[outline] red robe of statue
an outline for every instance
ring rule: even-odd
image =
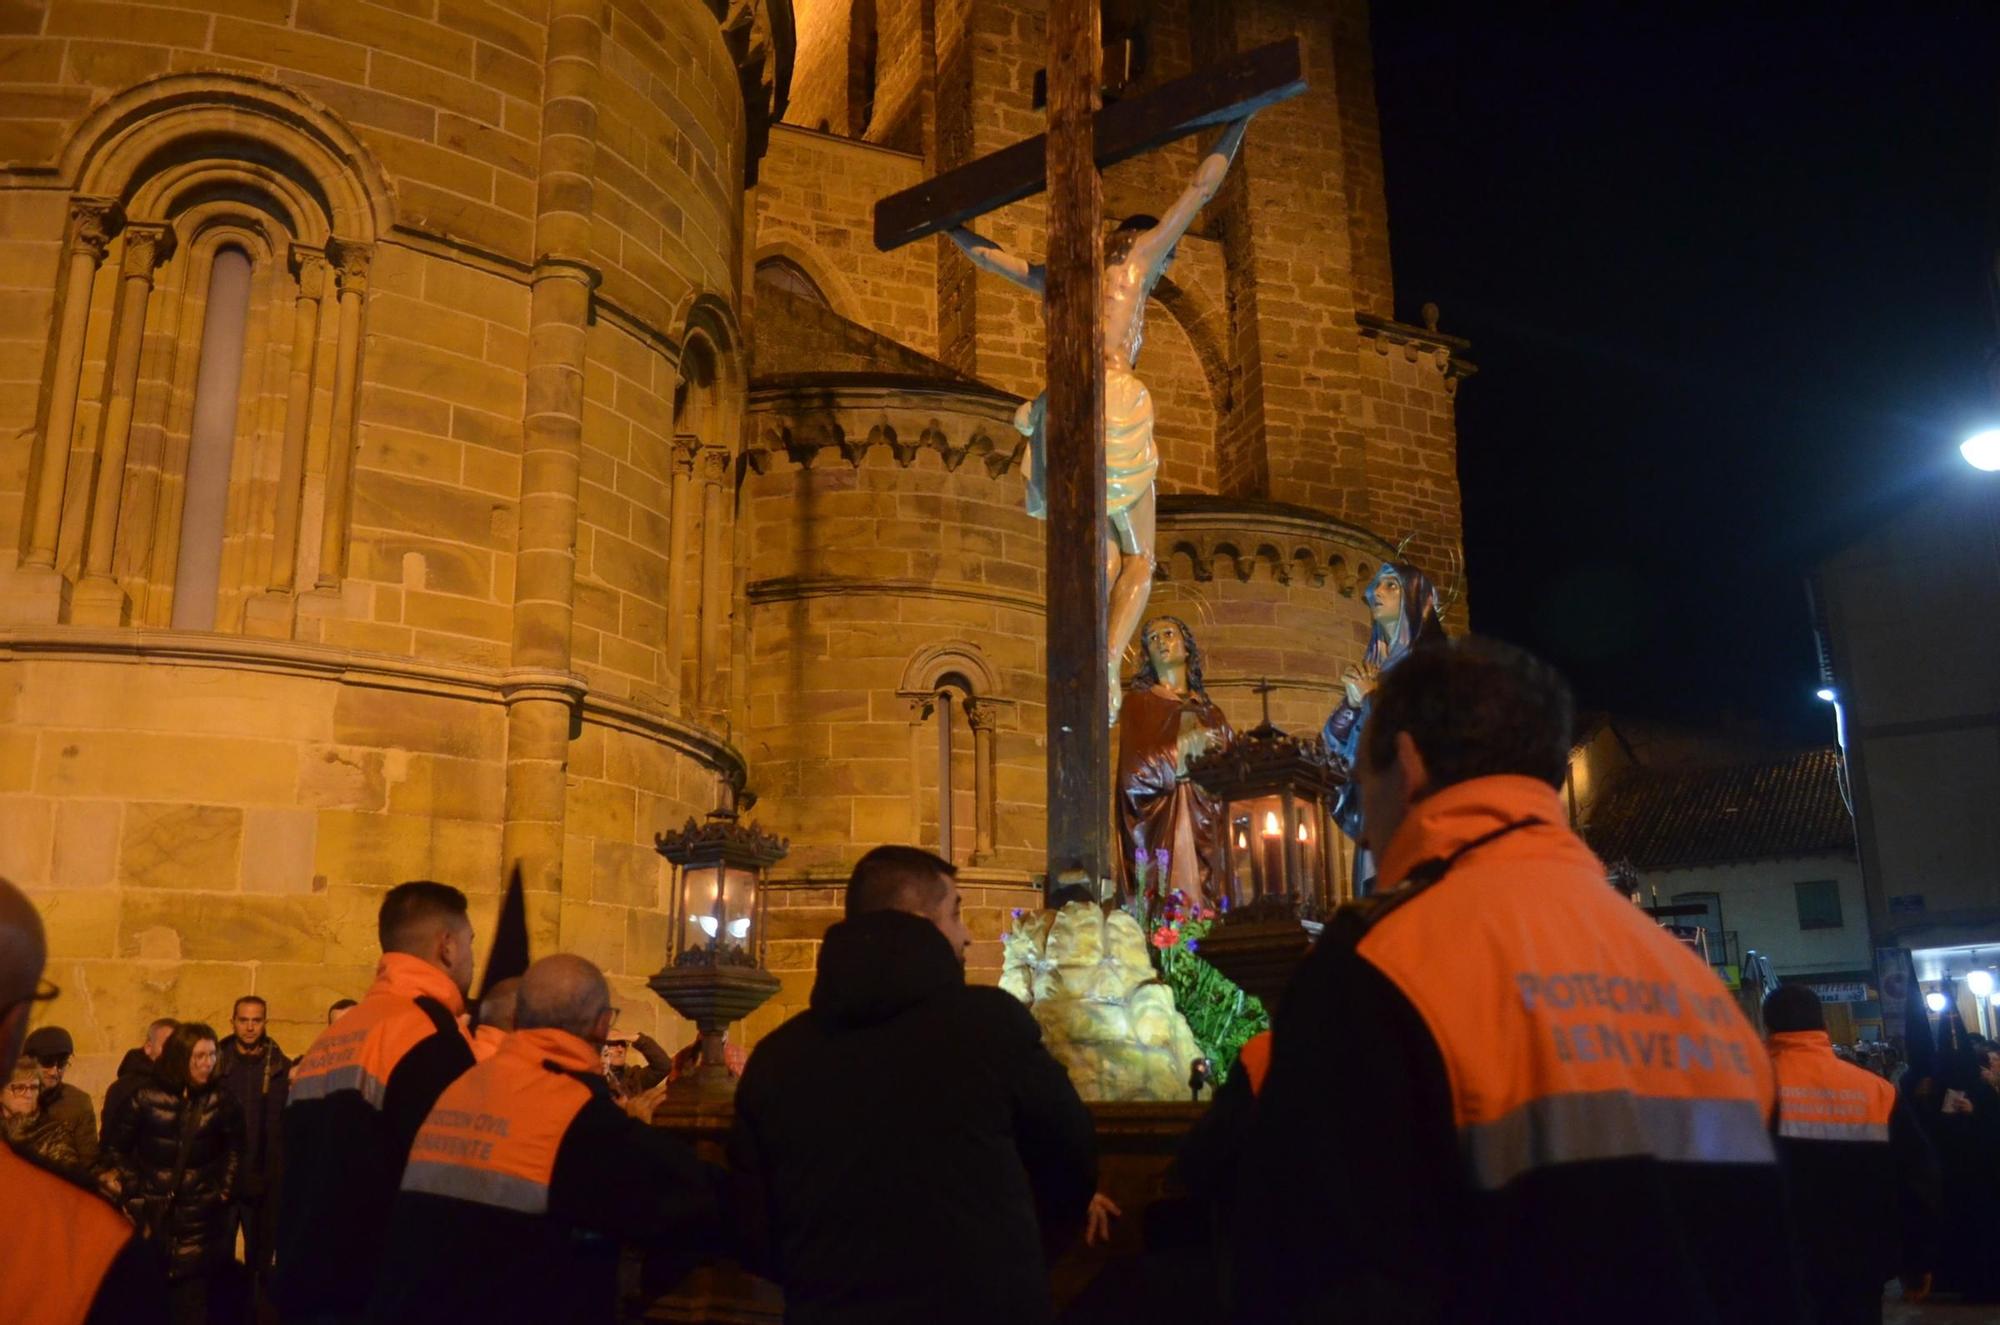
[[[1196,903],[1215,905],[1214,866],[1221,843],[1222,806],[1184,774],[1189,757],[1199,753],[1203,733],[1210,749],[1228,744],[1234,734],[1220,709],[1199,689],[1183,697],[1162,683],[1126,690],[1118,721],[1119,744],[1115,796],[1121,850],[1120,875],[1123,895],[1129,896],[1134,886],[1134,855],[1144,850],[1150,873],[1156,851],[1169,852],[1167,890],[1178,889]]]

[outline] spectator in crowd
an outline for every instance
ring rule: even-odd
[[[270,1269],[276,1210],[275,1191],[281,1166],[281,1117],[286,1102],[291,1061],[267,1033],[267,1004],[260,996],[247,995],[236,1000],[231,1017],[232,1034],[221,1046],[218,1071],[222,1086],[236,1102],[244,1119],[245,1148],[232,1211],[232,1228],[242,1231],[245,1263],[258,1281]]]
[[[519,977],[509,977],[494,983],[481,997],[477,1024],[473,1030],[472,1046],[476,1060],[482,1062],[491,1057],[515,1026],[516,1004],[520,981]]]
[[[72,1147],[87,1166],[96,1159],[98,1127],[94,1106],[89,1095],[78,1087],[63,1080],[75,1049],[70,1032],[60,1026],[43,1026],[28,1035],[24,1053],[38,1064],[43,1088],[43,1109],[68,1131]]]
[[[18,1154],[72,1179],[88,1180],[88,1170],[73,1146],[68,1128],[50,1114],[45,1105],[38,1064],[25,1059],[16,1063],[10,1078],[0,1088],[0,1133]]]
[[[967,934],[951,863],[913,847],[872,849],[855,867],[846,892],[846,919],[826,931],[809,1007],[759,1042],[735,1095],[736,1118],[729,1147],[736,1211],[751,1264],[785,1290],[787,1319],[797,1325],[930,1323],[1030,1325],[1053,1318],[1043,1249],[1080,1229],[1096,1183],[1093,1123],[1065,1072],[1041,1044],[1038,1025],[1017,999],[994,987],[967,985],[963,965]]]
[[[1964,1302],[2000,1302],[2000,1257],[1994,1256],[1983,1226],[1992,1213],[1995,1192],[2000,1192],[2000,1094],[1982,1078],[1979,1061],[1970,1047],[1942,1047],[1936,1079],[1919,1083],[1914,1093],[1916,1106],[1938,1157],[1942,1186],[1935,1287],[1940,1291],[1958,1294]]]
[[[329,1027],[333,1025],[345,1011],[358,1005],[355,999],[342,998],[331,1004],[327,1011],[326,1022]]]
[[[168,1038],[180,1023],[173,1017],[159,1017],[149,1024],[142,1046],[127,1050],[120,1062],[115,1080],[107,1089],[100,1121],[100,1141],[102,1129],[138,1086],[149,1078]]]
[[[1935,1156],[1915,1117],[1885,1079],[1834,1057],[1819,996],[1809,985],[1785,983],[1766,997],[1761,1009],[1778,1086],[1778,1151],[1783,1161],[1807,1287],[1818,1325],[1881,1325],[1884,1281],[1899,1275],[1916,1296],[1922,1294],[1935,1258],[1932,1233],[1938,1215],[1939,1177]]]
[[[1364,846],[1376,855],[1383,891],[1333,917],[1275,1012],[1270,1062],[1242,1162],[1233,1264],[1236,1318],[1265,1325],[1337,1319],[1408,1322],[1593,1321],[1778,1325],[1803,1318],[1784,1190],[1770,1132],[1776,1092],[1764,1046],[1707,966],[1605,883],[1605,869],[1571,829],[1559,791],[1566,775],[1573,704],[1554,670],[1514,648],[1475,638],[1419,646],[1379,681],[1357,759]]]
[[[93,1325],[164,1325],[166,1291],[158,1259],[121,1215],[95,1195],[21,1158],[10,1145],[0,1145],[0,1193],[5,1193],[5,1235],[0,1237],[0,1322],[62,1321]],[[60,991],[42,980],[46,954],[44,926],[29,899],[10,882],[0,878],[0,1079],[12,1083],[33,1005],[55,999]]]
[[[641,1094],[673,1076],[674,1058],[647,1034],[614,1030],[605,1042],[603,1065],[614,1095],[623,1098]],[[640,1062],[630,1061],[634,1050],[640,1055]]]
[[[383,1325],[422,1325],[461,1320],[490,1325],[544,1325],[551,1321],[610,1321],[615,1317],[621,1243],[687,1255],[720,1249],[719,1174],[699,1162],[687,1144],[626,1117],[611,1099],[598,1054],[614,1014],[603,973],[583,958],[561,953],[535,962],[520,982],[515,1029],[492,1055],[447,1087],[416,1137],[394,1209],[386,1251],[368,1318]]]
[[[241,1320],[242,1294],[234,1268],[231,1209],[244,1153],[244,1120],[235,1100],[217,1081],[218,1040],[214,1031],[202,1023],[181,1024],[170,1036],[152,1072],[108,1122],[100,1164],[117,1174],[120,1203],[142,1236],[155,1241],[167,1257],[169,1312],[176,1325],[210,1325]]]
[[[470,1041],[459,1022],[474,972],[473,933],[463,892],[439,883],[415,880],[389,890],[377,916],[382,955],[375,981],[363,1001],[331,1024],[293,1068],[284,1121],[285,1181],[280,1185],[274,1299],[290,1324],[361,1320],[383,1256],[389,1212],[416,1132],[441,1092],[474,1062]]]

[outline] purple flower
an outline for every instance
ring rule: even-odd
[[[1231,905],[1230,899],[1226,894],[1219,899],[1218,907],[1221,912],[1226,914],[1229,910]]]
[[[1165,848],[1156,848],[1153,853],[1155,868],[1162,872],[1166,872],[1170,866],[1171,855],[1169,850]]]

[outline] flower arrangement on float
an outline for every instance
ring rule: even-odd
[[[1203,1056],[1209,1060],[1216,1086],[1223,1083],[1243,1044],[1269,1026],[1271,1018],[1261,1002],[1245,992],[1199,955],[1199,944],[1230,906],[1225,893],[1216,907],[1188,898],[1181,889],[1169,889],[1171,858],[1169,849],[1134,852],[1133,891],[1124,907],[1149,937],[1156,969],[1186,1021]]]

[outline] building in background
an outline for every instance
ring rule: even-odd
[[[1842,794],[1838,748],[1775,751],[1752,739],[1692,733],[1640,722],[1600,719],[1587,725],[1572,757],[1568,790],[1572,814],[1587,842],[1645,906],[1673,910],[1666,919],[1679,928],[1698,929],[1711,962],[1730,986],[1739,987],[1758,956],[1778,980],[1812,983],[1829,1006],[1830,1029],[1844,1041],[1878,1034],[1879,1013],[1872,991],[1872,948],[1853,823]]]
[[[1835,700],[1856,817],[1866,905],[1878,947],[1911,950],[1926,991],[1948,985],[1969,1025],[1978,1025],[1982,1015],[1964,977],[2000,962],[2000,482],[1957,464],[1950,468],[1926,480],[1926,490],[1819,565],[1812,594],[1825,683]]]
[[[42,0],[9,8],[0,121],[0,867],[43,907],[82,1084],[95,1088],[155,1014],[221,1019],[239,993],[267,996],[277,1037],[304,1043],[328,1003],[367,984],[381,891],[416,876],[464,886],[488,926],[509,868],[523,865],[534,944],[597,960],[634,1022],[674,1045],[689,1034],[644,986],[668,955],[668,871],[653,838],[714,806],[724,782],[758,793],[758,820],[793,843],[769,890],[769,964],[783,983],[748,1035],[802,1008],[847,869],[872,844],[920,842],[963,865],[975,972],[995,978],[1008,910],[1035,902],[1044,841],[1043,526],[1026,515],[1014,404],[1041,388],[1041,308],[1026,293],[977,272],[941,237],[883,255],[869,238],[876,199],[1042,129],[1034,92],[1047,47],[1037,0],[432,0],[428,3]],[[1209,658],[1207,686],[1240,728],[1255,723],[1262,680],[1280,726],[1317,731],[1369,630],[1356,590],[1397,547],[1450,586],[1460,561],[1454,403],[1464,343],[1396,316],[1365,0],[1123,0],[1105,5],[1112,97],[1185,74],[1205,59],[1299,34],[1311,90],[1260,116],[1225,187],[1157,290],[1141,372],[1158,405],[1161,571],[1153,606],[1189,620]],[[1192,139],[1107,172],[1108,213],[1156,212],[1195,170]],[[996,239],[1039,258],[1043,205],[1028,198],[983,223]]]

